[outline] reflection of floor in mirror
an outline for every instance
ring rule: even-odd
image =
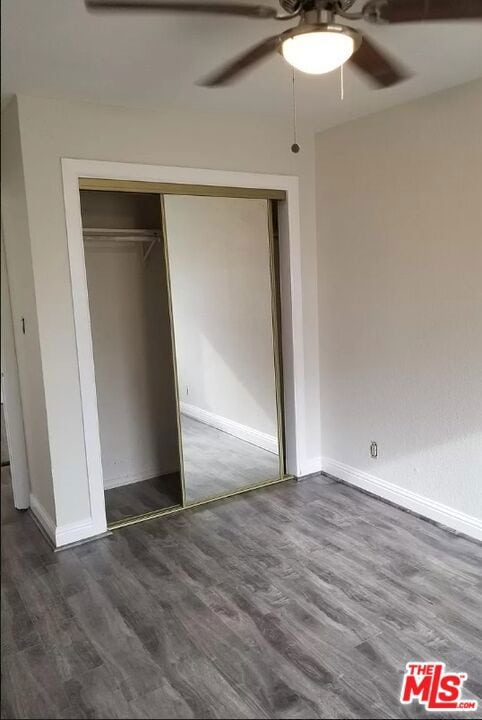
[[[3,402],[1,405],[1,462],[2,466],[9,464],[9,453],[6,433],[6,429]]]
[[[135,516],[176,505],[180,502],[178,491],[180,483],[178,473],[173,473],[155,478],[113,488],[105,491],[106,514],[108,522],[114,522],[128,517]]]
[[[279,474],[279,464],[277,455],[189,417],[181,415],[183,447],[184,470],[187,501],[192,502],[223,493],[231,492],[252,484],[277,478]]]

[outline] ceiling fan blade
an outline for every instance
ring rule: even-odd
[[[482,19],[482,0],[370,0],[363,8],[364,19],[376,23],[397,23],[440,20],[463,20]]]
[[[265,39],[223,66],[223,67],[207,77],[200,80],[197,84],[208,87],[220,86],[225,85],[236,79],[243,73],[251,68],[277,49],[280,45],[281,39],[279,34]]]
[[[409,73],[398,62],[394,60],[383,50],[373,43],[365,35],[359,48],[352,56],[348,62],[359,70],[376,85],[380,88],[386,88],[401,82],[409,77]]]
[[[227,2],[185,2],[181,0],[168,2],[161,0],[85,0],[86,7],[90,10],[154,10],[180,12],[197,12],[207,14],[217,14],[256,18],[273,18],[277,16],[277,12],[275,8],[268,6],[242,3],[238,2],[233,3]]]

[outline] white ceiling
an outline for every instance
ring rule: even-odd
[[[2,99],[14,93],[48,97],[78,99],[122,106],[157,108],[168,106],[211,112],[216,111],[290,115],[291,72],[282,58],[277,54],[229,88],[205,89],[194,85],[195,80],[260,39],[286,28],[290,24],[268,20],[191,16],[145,12],[136,15],[132,13],[92,14],[85,9],[83,0],[2,0]],[[414,77],[394,89],[375,90],[350,70],[345,71],[345,101],[339,99],[339,72],[317,77],[297,75],[298,112],[317,130],[482,76],[482,23],[427,23],[416,26],[374,27],[363,22],[356,23],[407,65],[414,73]],[[277,0],[266,0],[266,4],[277,5]]]

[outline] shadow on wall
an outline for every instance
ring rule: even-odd
[[[163,455],[166,459],[165,466],[172,472],[179,470],[178,447],[178,436],[173,361],[167,288],[167,282],[163,244],[156,243],[149,255],[147,262],[143,263],[143,275],[144,331],[148,350],[145,355],[146,373],[148,380],[150,421],[147,426],[152,434],[152,446],[158,448],[159,455],[159,466],[163,465]]]
[[[277,436],[276,409],[273,405],[275,389],[272,376],[267,375],[264,379],[258,378],[257,382],[264,382],[267,387],[272,388],[273,402],[268,402],[270,398],[257,396],[250,375],[251,368],[243,364],[242,352],[227,358],[224,338],[220,338],[221,351],[212,345],[212,337],[208,338],[193,327],[191,343],[197,346],[196,358],[199,365],[198,383],[196,387],[196,405],[216,414],[221,414],[216,410],[221,410],[223,417],[246,425],[252,417],[249,427],[272,436]],[[189,387],[189,378],[180,373],[180,383],[184,390]],[[224,402],[221,407],[215,400],[220,390],[224,396]],[[254,365],[253,370],[263,370],[261,366]],[[189,404],[190,396],[184,396],[184,401]],[[236,404],[242,399],[243,408]],[[216,368],[214,373],[210,368]],[[249,345],[248,339],[245,345]]]
[[[277,435],[276,412],[276,395],[273,352],[269,243],[266,200],[168,196],[166,201],[166,215],[180,398],[186,403],[270,435]]]

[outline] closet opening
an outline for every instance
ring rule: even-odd
[[[281,334],[280,255],[277,202],[286,198],[284,191],[79,178],[80,204],[97,407],[107,527],[112,529],[284,481],[291,477],[286,471]]]
[[[88,190],[80,190],[85,260],[94,362],[106,514],[108,525],[178,506],[182,503],[181,467],[176,405],[176,393],[164,243],[159,196],[154,194]]]

